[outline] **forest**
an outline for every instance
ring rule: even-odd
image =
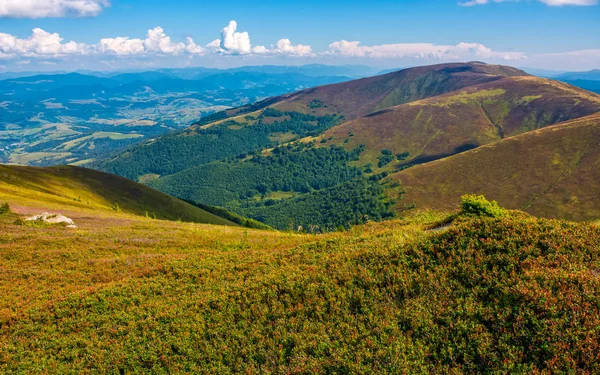
[[[226,120],[206,128],[197,126],[161,137],[161,142],[148,142],[131,148],[119,156],[91,166],[95,168],[136,180],[141,176],[148,174],[156,174],[162,176],[174,174],[189,168],[260,149],[273,147],[284,141],[315,135],[338,124],[343,118],[336,115],[316,116],[293,112],[282,112],[267,107],[258,117],[245,116],[245,121]]]
[[[271,192],[286,192],[305,193],[331,187],[363,175],[362,170],[348,163],[357,160],[364,147],[359,147],[349,152],[338,146],[316,148],[312,142],[289,144],[277,147],[272,150],[270,155],[241,154],[236,157],[191,168],[177,174],[149,182],[150,186],[178,197],[200,203],[224,206],[240,200],[264,198]]]

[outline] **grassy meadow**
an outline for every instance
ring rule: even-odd
[[[600,228],[593,225],[535,218],[516,211],[507,211],[492,205],[478,213],[479,200],[474,200],[464,216],[425,211],[400,219],[357,226],[348,231],[317,235],[251,230],[239,227],[163,221],[108,210],[100,215],[83,209],[70,211],[79,228],[21,226],[14,223],[20,212],[42,208],[15,201],[13,211],[0,214],[0,373],[71,373],[316,374],[474,373],[598,373],[600,345]]]

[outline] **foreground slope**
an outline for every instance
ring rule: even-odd
[[[446,94],[386,109],[332,128],[321,136],[324,145],[334,144],[343,145],[350,149],[361,144],[366,145],[366,153],[362,156],[363,162],[377,163],[382,150],[390,150],[394,154],[409,152],[410,157],[389,166],[421,163],[447,156],[505,138],[564,121],[589,115],[600,111],[600,95],[595,94],[557,81],[529,76],[517,76],[499,79],[492,82],[475,85]]]
[[[89,215],[78,232],[64,228],[33,228],[14,225],[13,217],[0,216],[0,353],[0,373],[248,373],[344,373],[361,374],[434,373],[598,373],[600,297],[600,227],[513,214],[499,219],[470,218],[455,222],[448,229],[437,231],[428,230],[437,217],[420,217],[356,227],[350,232],[318,236],[247,230],[241,228],[160,221],[133,217],[116,222]]]
[[[405,191],[403,204],[415,203],[417,207],[452,207],[460,195],[467,193],[481,193],[507,207],[521,209],[539,216],[564,218],[574,220],[588,220],[600,218],[600,202],[597,197],[600,190],[600,113],[513,137],[448,158],[410,168],[392,175],[393,179],[401,182]]]
[[[0,165],[0,203],[8,202],[21,208],[24,213],[37,213],[66,208],[68,212],[74,212],[76,216],[87,215],[94,211],[106,212],[122,211],[129,214],[150,216],[162,219],[229,225],[235,225],[230,221],[175,198],[124,178],[88,169],[71,166],[48,167],[44,168],[7,165]]]

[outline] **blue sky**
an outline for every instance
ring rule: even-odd
[[[597,0],[454,0],[288,1],[256,1],[222,0],[218,1],[110,0],[30,0],[25,6],[21,0],[0,0],[0,70],[125,69],[178,66],[234,66],[250,64],[297,64],[319,62],[334,64],[356,63],[387,67],[397,67],[471,59],[518,66],[560,70],[586,70],[600,67],[600,7]]]

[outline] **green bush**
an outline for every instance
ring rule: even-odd
[[[477,196],[477,195],[468,194],[462,196],[461,199],[462,214],[479,216],[492,217],[501,217],[506,215],[506,210],[500,207],[496,201],[489,201],[482,195]]]
[[[10,208],[8,203],[3,203],[5,204],[0,205],[0,215],[6,214],[10,212]]]

